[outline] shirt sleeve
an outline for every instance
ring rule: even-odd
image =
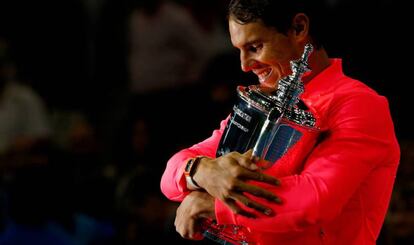
[[[171,157],[167,163],[167,165],[162,177],[161,182],[161,190],[165,196],[171,200],[176,201],[182,201],[189,192],[186,186],[186,183],[184,175],[184,168],[186,163],[188,159],[198,156],[202,156],[215,157],[217,148],[223,132],[229,118],[228,116],[226,119],[221,122],[219,129],[213,131],[213,135],[201,142],[196,144],[191,147],[180,151]]]
[[[248,195],[253,199],[270,207],[275,211],[275,215],[268,217],[256,212],[257,218],[253,219],[233,214],[222,202],[216,199],[216,216],[219,223],[237,223],[258,231],[269,232],[278,232],[299,231],[309,226],[332,220],[339,215],[352,196],[367,176],[373,172],[376,167],[388,164],[398,164],[399,154],[399,149],[395,139],[394,128],[386,99],[374,94],[348,96],[332,102],[328,115],[328,129],[326,137],[317,145],[304,163],[303,171],[297,174],[280,178],[281,184],[278,188],[259,183],[255,183],[273,192],[282,199],[283,205],[274,204],[262,199]],[[381,180],[393,183],[393,173]]]

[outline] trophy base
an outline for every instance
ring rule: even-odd
[[[253,239],[248,239],[250,233],[245,227],[237,225],[232,224],[228,225],[219,225],[214,222],[210,221],[206,221],[203,225],[204,225],[204,229],[203,236],[219,244],[226,245],[253,245],[256,243],[251,241]]]
[[[203,236],[219,244],[224,245],[232,245],[243,244],[247,245],[249,243],[237,243],[228,241],[221,238],[212,233],[208,232],[210,231],[205,231],[203,234]]]

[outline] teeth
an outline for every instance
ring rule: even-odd
[[[262,72],[257,74],[258,77],[260,82],[264,82],[269,76],[270,75],[272,70],[266,70]]]

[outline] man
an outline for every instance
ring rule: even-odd
[[[292,73],[288,62],[299,58],[306,44],[311,43],[316,48],[308,59],[311,72],[302,77],[306,89],[300,99],[318,119],[320,131],[314,145],[302,161],[294,162],[282,157],[269,170],[259,171],[251,158],[251,152],[241,153],[234,152],[215,158],[216,151],[228,119],[222,122],[220,128],[209,138],[177,153],[169,160],[161,182],[161,189],[170,200],[181,201],[175,221],[176,230],[186,239],[201,239],[199,222],[206,218],[214,219],[220,224],[237,224],[247,227],[254,235],[256,244],[374,244],[379,234],[388,205],[399,160],[399,148],[395,135],[387,100],[362,83],[343,74],[340,59],[330,59],[323,46],[318,17],[313,10],[318,8],[315,1],[231,0],[229,7],[229,29],[232,43],[240,52],[242,71],[255,73],[263,87],[276,87],[279,79]],[[192,165],[191,171],[185,178],[184,171]]]

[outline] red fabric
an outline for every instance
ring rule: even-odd
[[[235,223],[248,227],[254,234],[259,244],[374,244],[379,234],[389,203],[400,155],[387,100],[365,85],[344,75],[340,59],[332,59],[332,65],[306,84],[302,99],[317,117],[323,139],[314,146],[309,155],[302,148],[316,143],[317,137],[311,133],[307,135],[308,139],[303,141],[311,144],[296,145],[272,167],[265,172],[279,178],[282,183],[280,187],[266,187],[284,200],[282,205],[273,204],[251,195],[252,198],[268,205],[275,211],[276,215],[269,217],[256,213],[259,217],[255,219],[234,215],[221,201],[216,201],[216,214],[219,224]],[[169,160],[161,182],[161,189],[170,200],[180,201],[188,194],[183,175],[183,168],[186,159],[198,155],[214,156],[227,119],[222,122],[219,130],[215,130],[210,138],[176,154]],[[256,183],[262,186],[266,184]]]

